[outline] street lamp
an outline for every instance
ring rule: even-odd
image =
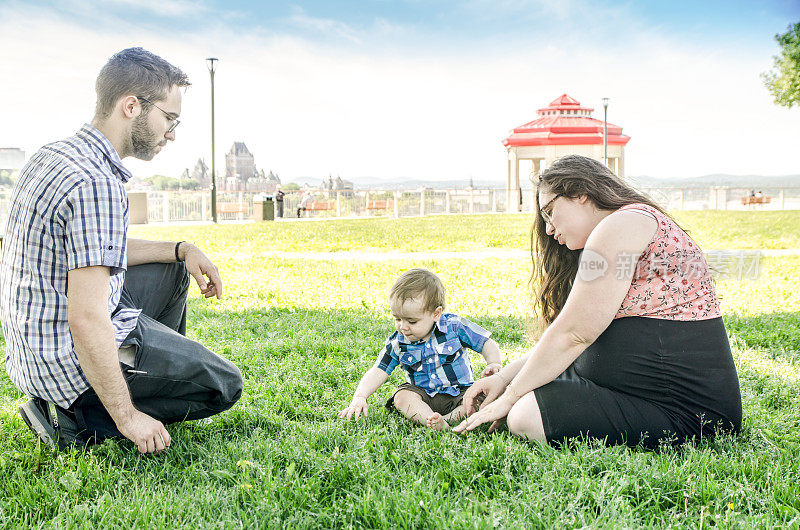
[[[609,98],[605,97],[602,100],[604,111],[604,132],[603,136],[604,154],[604,163],[608,168],[608,155],[607,150],[608,144],[607,121],[607,113]]]
[[[215,161],[215,137],[214,133],[215,129],[214,110],[214,80],[217,58],[206,58],[208,69],[210,73],[211,87],[211,200],[212,218],[214,223],[218,222],[217,214],[216,197]]]

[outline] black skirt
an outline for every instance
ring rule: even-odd
[[[678,321],[639,317],[615,319],[593,344],[582,353],[568,369],[553,381],[535,390],[547,439],[552,444],[576,437],[598,438],[609,444],[656,446],[662,443],[677,444],[695,437],[713,437],[716,432],[740,432],[742,413],[740,387],[726,332],[721,318],[699,321]]]

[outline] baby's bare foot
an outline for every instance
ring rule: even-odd
[[[427,426],[434,430],[445,431],[450,430],[450,426],[440,413],[434,413],[427,418]]]

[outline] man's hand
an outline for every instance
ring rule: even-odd
[[[72,269],[68,273],[68,320],[75,347],[75,351],[84,374],[123,435],[135,443],[142,454],[162,451],[170,445],[171,439],[162,423],[135,409],[132,403],[128,387],[121,372],[114,330],[108,310],[109,269],[103,265]]]
[[[368,415],[368,405],[365,397],[359,396],[354,396],[349,406],[339,412],[339,418],[350,420],[353,415],[356,414],[354,420],[357,421],[362,413],[366,418]]]
[[[197,247],[190,243],[181,243],[179,251],[188,271],[195,279],[202,294],[207,298],[216,296],[219,300],[222,295],[222,282],[217,268],[205,254]]]
[[[127,438],[134,442],[141,453],[157,453],[168,449],[171,443],[171,437],[162,423],[146,414],[134,409],[130,416],[125,421],[118,425],[120,432]]]

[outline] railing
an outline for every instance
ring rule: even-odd
[[[436,214],[459,213],[485,213],[506,211],[506,191],[501,189],[433,190],[426,189],[409,191],[385,190],[361,190],[349,192],[312,191],[313,200],[332,204],[331,209],[316,209],[312,207],[298,212],[302,195],[298,193],[290,193],[285,196],[283,218],[333,217],[370,217],[379,216],[402,217]],[[210,192],[206,191],[194,192],[147,192],[147,221],[151,223],[166,222],[207,221],[211,220]],[[253,203],[264,194],[252,192],[232,192],[217,194],[217,205],[218,219],[222,221],[250,220],[253,216]],[[522,211],[529,211],[532,195],[523,196]]]
[[[800,209],[800,187],[768,188],[758,188],[762,199],[761,204],[743,204],[742,198],[746,198],[750,196],[752,188],[718,187],[704,188],[643,188],[656,202],[670,210],[793,210]]]
[[[311,190],[314,200],[332,203],[329,210],[308,210],[299,212],[301,217],[372,217],[377,216],[404,217],[437,214],[497,213],[508,212],[508,190],[499,188],[489,189],[470,189],[361,190],[346,192],[330,192],[323,190]],[[761,188],[762,204],[743,204],[742,198],[750,196],[750,190],[743,188],[709,187],[703,188],[643,188],[657,203],[669,210],[800,210],[800,187]],[[146,192],[146,200],[131,201],[131,222],[167,223],[174,222],[207,222],[212,219],[210,191],[167,192],[157,191]],[[217,192],[218,221],[246,221],[253,218],[253,202],[264,194],[252,192]],[[299,193],[287,193],[284,202],[284,218],[296,218],[301,197]],[[521,195],[521,205],[510,211],[531,212],[535,202],[532,189],[524,189]],[[10,204],[10,190],[2,190],[0,194],[0,227],[4,227]],[[138,221],[133,208],[143,208],[134,204],[146,204],[146,212],[138,212]],[[131,197],[135,194],[145,192],[128,192]]]

